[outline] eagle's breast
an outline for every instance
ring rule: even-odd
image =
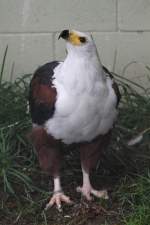
[[[67,67],[63,64],[58,66],[55,71],[54,76],[53,84],[57,91],[57,95],[55,105],[55,111],[53,117],[48,120],[45,124],[45,128],[48,134],[51,134],[54,138],[62,140],[64,143],[68,144],[89,141],[93,140],[96,136],[105,134],[111,129],[116,118],[117,113],[116,106],[117,99],[114,91],[112,87],[113,81],[109,77],[102,81],[100,74],[95,70],[95,66],[92,67],[92,64],[84,63],[77,61],[71,66]]]

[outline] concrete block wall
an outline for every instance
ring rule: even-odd
[[[4,52],[7,45],[8,45],[8,51],[4,73],[5,79],[13,79],[26,73],[31,73],[39,66],[48,61],[56,59],[63,60],[65,56],[65,44],[62,39],[58,41],[58,35],[60,31],[67,28],[91,32],[95,40],[102,63],[110,69],[117,73],[122,74],[126,65],[133,61],[137,61],[141,63],[132,63],[123,75],[134,80],[147,87],[148,84],[147,79],[149,73],[145,68],[145,64],[150,65],[150,0],[66,0],[0,0],[0,63],[1,65]]]

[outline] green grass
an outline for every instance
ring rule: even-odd
[[[18,183],[29,189],[32,189],[32,182],[30,178],[24,171],[32,166],[34,161],[33,149],[29,144],[26,139],[26,132],[29,128],[31,123],[29,119],[29,116],[27,112],[27,101],[26,96],[27,92],[24,80],[27,76],[22,79],[18,79],[13,83],[5,82],[1,82],[0,89],[0,119],[1,117],[0,124],[0,174],[1,180],[3,187],[4,192],[9,193],[16,195],[14,186],[18,186]]]
[[[127,211],[126,212],[124,216],[123,214],[123,220],[125,225],[148,225],[150,222],[150,175],[149,171],[142,175],[137,175],[137,178],[131,179],[130,177],[122,182],[121,186],[119,189],[119,198],[122,204],[122,208]]]
[[[116,74],[115,77],[119,84],[122,94],[122,102],[120,106],[120,114],[114,131],[111,145],[105,152],[101,161],[97,168],[93,177],[93,181],[100,180],[100,183],[110,187],[112,191],[111,197],[109,201],[96,201],[88,205],[74,192],[75,187],[81,180],[81,170],[77,151],[71,150],[65,157],[65,163],[63,169],[63,187],[71,196],[75,202],[74,206],[70,207],[65,206],[63,214],[59,214],[54,208],[47,212],[43,212],[42,208],[46,201],[52,189],[52,184],[49,180],[48,176],[40,170],[33,147],[27,137],[31,127],[31,123],[30,116],[27,109],[27,100],[29,81],[32,75],[25,75],[21,78],[11,83],[4,81],[3,74],[7,51],[7,47],[6,49],[0,73],[0,199],[1,203],[0,208],[0,216],[1,218],[0,225],[15,224],[41,225],[54,224],[60,225],[64,224],[71,225],[88,224],[92,219],[96,221],[95,224],[115,225],[150,225],[150,174],[149,170],[150,160],[150,153],[149,130],[143,133],[143,138],[139,143],[134,146],[128,146],[128,141],[150,127],[150,89],[146,90],[138,85],[123,78]],[[141,94],[137,92],[137,86]],[[68,152],[68,148],[63,150]]]

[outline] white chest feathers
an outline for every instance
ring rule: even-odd
[[[99,62],[94,65],[88,61],[76,60],[73,64],[71,59],[67,60],[55,69],[53,84],[57,91],[57,98],[55,106],[55,112],[52,118],[47,121],[45,125],[47,132],[57,139],[61,139],[65,144],[77,143],[86,141],[90,141],[100,134],[102,135],[107,133],[112,127],[117,115],[116,104],[117,99],[112,86],[112,80],[108,78],[102,76],[103,71],[99,67]]]

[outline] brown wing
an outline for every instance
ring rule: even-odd
[[[40,125],[44,124],[47,120],[53,116],[55,110],[55,106],[56,96],[57,95],[56,90],[52,85],[52,81],[55,67],[58,66],[59,62],[55,61],[54,62],[48,63],[38,68],[34,74],[30,84],[29,99],[29,104],[32,121],[32,122],[37,124]]]
[[[112,87],[114,90],[117,97],[117,108],[120,101],[121,97],[121,96],[118,85],[117,84],[114,80],[114,78],[112,74],[107,68],[103,66],[103,69],[106,74],[112,79],[113,79],[113,82]]]

